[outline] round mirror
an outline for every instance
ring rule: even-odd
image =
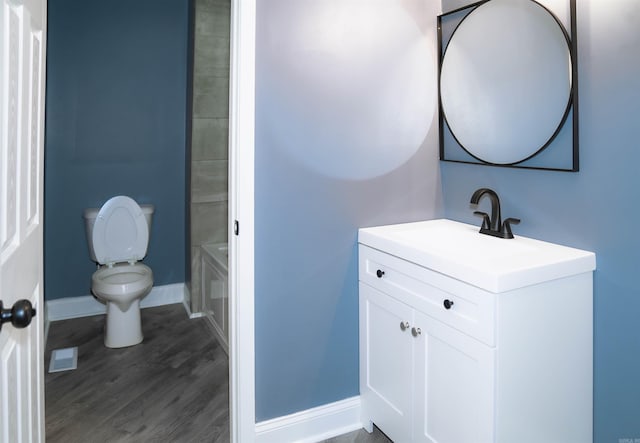
[[[533,0],[491,0],[480,5],[465,17],[451,36],[442,59],[440,83],[441,100],[444,117],[454,137],[466,151],[479,160],[495,164],[515,164],[532,157],[551,141],[566,118],[570,107],[572,75],[571,58],[568,38],[562,26],[548,10]]]

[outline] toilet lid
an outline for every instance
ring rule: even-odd
[[[140,260],[146,255],[148,243],[148,226],[140,206],[131,198],[124,196],[116,196],[107,201],[99,211],[93,229],[93,244],[97,261],[101,264],[107,264]]]

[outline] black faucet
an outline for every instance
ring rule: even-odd
[[[483,222],[480,231],[480,233],[506,239],[510,239],[514,238],[511,229],[511,224],[516,224],[520,223],[520,220],[516,218],[507,218],[503,223],[501,219],[501,212],[499,198],[495,191],[487,188],[480,188],[472,195],[470,203],[476,206],[484,195],[486,195],[491,199],[491,216],[483,212],[475,211],[474,214],[483,217]]]

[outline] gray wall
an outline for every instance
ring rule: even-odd
[[[402,1],[316,0],[273,0],[257,3],[255,246],[255,276],[256,416],[259,421],[358,395],[358,330],[357,231],[359,227],[432,218],[440,213],[440,191],[437,156],[435,57],[435,6],[421,0]]]
[[[227,242],[227,221],[228,193],[227,189],[228,153],[228,120],[230,17],[230,0],[195,0],[192,128],[190,198],[190,225],[191,277],[190,288],[192,313],[202,311],[200,282],[201,276],[201,265],[200,244]]]
[[[155,286],[184,281],[185,245],[185,145],[188,8],[187,0],[142,0],[138,1],[52,0],[48,6],[48,44],[45,176],[45,298],[50,299],[90,294],[90,279],[95,266],[89,259],[82,217],[83,208],[98,207],[112,196],[125,193],[141,203],[155,204],[156,211],[146,263],[154,270]]]
[[[561,173],[505,169],[446,163],[441,165],[446,216],[452,219],[479,224],[468,204],[472,192],[479,187],[490,187],[498,192],[502,201],[503,215],[522,218],[522,223],[514,228],[515,233],[593,251],[598,255],[595,275],[594,326],[594,401],[594,442],[607,442],[640,439],[640,331],[640,292],[638,288],[638,271],[640,267],[640,244],[638,233],[640,193],[638,133],[638,117],[640,113],[640,3],[635,0],[598,1],[594,0],[577,0],[579,65],[580,139],[581,170],[577,173]],[[461,2],[443,0],[444,10]]]

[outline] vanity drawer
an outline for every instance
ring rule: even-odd
[[[494,294],[407,261],[360,244],[359,249],[359,277],[360,281],[409,305],[421,312],[471,336],[491,346],[495,346],[495,312],[496,298]]]

